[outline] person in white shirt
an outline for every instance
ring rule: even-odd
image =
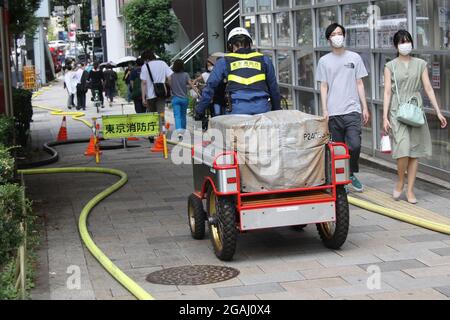
[[[73,71],[71,65],[70,65],[68,66],[67,67],[67,72],[66,72],[64,77],[65,81],[65,86],[68,92],[68,104],[67,102],[68,109],[71,109],[75,107],[75,105],[74,98],[77,91],[77,86],[78,80],[76,72]]]
[[[156,112],[160,114],[160,131],[164,123],[165,101],[166,99],[162,97],[157,97],[155,93],[153,81],[151,80],[152,76],[155,83],[168,83],[173,73],[172,69],[168,66],[166,62],[157,59],[153,51],[148,50],[142,54],[142,58],[147,62],[142,67],[140,76],[142,89],[142,97],[143,105],[147,108],[147,112],[155,113]],[[149,71],[151,72],[151,77],[149,72]]]

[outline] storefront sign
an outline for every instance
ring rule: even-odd
[[[103,129],[103,137],[106,139],[125,138],[142,136],[146,137],[153,136],[157,136],[159,133],[159,115],[156,113],[145,113],[147,114],[124,115],[104,116],[102,117]]]
[[[440,67],[440,63],[438,62],[433,62],[432,65],[432,87],[435,89],[440,89],[441,85],[441,80]]]
[[[444,7],[440,7],[438,8],[439,16],[439,24],[440,28],[446,29],[448,25],[448,23],[450,16],[450,10],[449,10]]]

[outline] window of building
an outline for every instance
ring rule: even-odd
[[[369,15],[367,11],[368,5],[367,3],[358,4],[344,5],[342,10],[343,18],[343,25],[346,29],[346,46],[352,48],[358,47],[361,48],[368,48],[370,45],[369,32],[368,23]]]
[[[300,6],[309,5],[313,2],[310,0],[295,0],[295,6]]]
[[[424,157],[420,159],[420,162],[430,166],[440,168],[446,171],[450,171],[450,151],[449,147],[450,139],[450,132],[448,129],[444,130],[440,128],[440,123],[437,118],[434,112],[426,112],[427,121],[430,131],[432,143],[432,157],[428,159]],[[450,123],[450,116],[447,115],[446,118],[448,123]]]
[[[416,19],[417,25],[415,29],[417,38],[416,45],[417,48],[443,49],[446,50],[450,49],[450,0],[440,0],[436,1],[430,0],[416,0]]]
[[[317,30],[318,34],[317,35],[317,43],[318,47],[328,47],[328,42],[326,38],[325,33],[326,29],[329,25],[338,21],[338,7],[327,7],[325,8],[321,8],[317,10],[317,25],[318,23]]]
[[[243,0],[242,5],[242,11],[244,14],[247,13],[251,13],[255,12],[256,8],[256,0]]]
[[[371,82],[372,84],[371,77],[371,54],[368,52],[362,52],[358,54],[360,55],[368,74],[368,76],[364,77],[363,79],[365,90],[367,100],[372,98],[372,93]]]
[[[319,4],[326,3],[335,3],[338,1],[336,0],[315,0],[315,3]]]
[[[279,80],[280,83],[289,84],[293,83],[292,82],[292,58],[290,52],[291,51],[283,50],[279,50],[277,53],[278,70]]]
[[[377,28],[375,34],[375,43],[377,48],[393,48],[393,37],[396,32],[401,29],[408,30],[407,7],[407,0],[384,0],[382,1],[377,1],[376,4],[380,9],[380,16],[378,20]]]
[[[270,11],[271,9],[271,1],[273,0],[258,0],[258,11]]]
[[[122,17],[123,13],[123,10],[126,0],[116,0],[116,12],[118,17]]]
[[[362,128],[362,132],[361,136],[362,140],[361,141],[362,147],[368,149],[368,150],[372,150],[373,146],[373,133],[372,122],[373,121],[369,120],[368,124],[364,126],[363,124]],[[369,112],[370,110],[370,104],[369,106]]]
[[[396,54],[392,53],[388,54],[381,53],[383,54],[376,54],[377,76],[375,80],[375,81],[377,89],[377,94],[376,98],[381,101],[384,97],[384,72],[386,63],[396,58]]]
[[[312,46],[311,48],[296,52],[297,76],[297,85],[307,87],[313,88],[314,84],[314,66],[313,51]]]
[[[304,91],[296,90],[295,93],[296,97],[296,101],[298,110],[310,114],[316,114],[315,105],[315,97],[313,93]]]
[[[280,86],[281,104],[282,109],[294,109],[294,106],[292,94],[292,89],[287,87],[284,87]]]
[[[253,42],[256,46],[257,43],[256,38],[256,33],[255,24],[256,20],[255,16],[245,16],[244,19],[244,26],[249,32],[253,40]]]
[[[313,42],[312,17],[311,10],[308,9],[304,10],[299,10],[295,12],[296,34],[296,46],[312,46]]]
[[[289,46],[291,41],[290,40],[291,29],[290,26],[290,16],[289,12],[282,12],[275,15],[277,32],[277,44],[281,46]]]
[[[450,111],[450,57],[447,55],[435,55],[428,54],[416,56],[426,61],[427,63],[428,70],[431,84],[434,90],[438,104],[442,110],[446,111]],[[424,107],[427,108],[433,109],[432,105],[425,92],[422,89],[422,94],[424,102]]]
[[[272,15],[268,14],[266,15],[260,15],[259,18],[259,24],[260,44],[263,46],[271,46],[273,45],[272,40]]]
[[[289,0],[275,0],[276,7],[279,8],[284,8],[289,7]]]
[[[430,79],[439,105],[445,117],[450,118],[450,53],[450,0],[260,0],[243,2],[250,7],[256,5],[257,15],[243,12],[242,24],[256,35],[255,48],[272,58],[280,86],[281,93],[284,97],[283,102],[285,108],[295,108],[311,114],[322,114],[319,88],[315,80],[315,70],[317,62],[322,56],[329,53],[331,49],[325,37],[325,30],[332,22],[340,23],[346,27],[346,47],[360,55],[369,74],[363,78],[368,106],[373,118],[362,130],[362,145],[365,152],[371,154],[379,150],[379,142],[382,131],[382,115],[384,92],[384,65],[396,57],[396,51],[393,45],[393,36],[400,29],[412,30],[417,57],[427,61]],[[426,93],[422,92],[426,112],[433,142],[433,156],[429,159],[421,159],[420,163],[440,173],[444,170],[446,177],[450,177],[450,154],[448,150],[450,138],[450,131],[440,129],[438,121]],[[375,18],[368,11],[369,5],[374,5]],[[373,20],[376,24],[372,30],[369,24]]]

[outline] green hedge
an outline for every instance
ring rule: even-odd
[[[15,164],[14,160],[9,151],[6,147],[0,144],[0,185],[5,184],[13,180],[14,174],[14,170]]]
[[[22,197],[23,187],[16,184],[5,184],[0,186],[0,265],[4,265],[15,253],[15,251],[21,244],[23,240],[23,235],[20,231],[20,224],[26,217],[22,211]]]
[[[16,142],[22,146],[26,146],[28,139],[29,134],[30,124],[32,120],[33,113],[32,102],[32,92],[29,90],[19,89],[13,88],[13,96],[14,118],[16,134]]]
[[[14,120],[11,118],[7,117],[3,115],[0,115],[0,144],[3,145],[8,146],[12,146],[13,142],[13,140]]]
[[[34,228],[34,217],[31,213],[31,204],[27,199],[23,200],[24,188],[14,182],[15,162],[10,152],[12,148],[0,144],[0,300],[9,299],[17,299],[20,293],[15,289],[16,273],[16,262],[17,250],[22,244],[25,238],[25,232],[21,231],[21,223],[24,223],[28,231],[27,242],[29,248],[37,243],[37,233],[33,232]],[[29,290],[33,285],[33,277],[34,269],[27,266],[27,283],[26,285]],[[27,250],[28,264],[30,266],[35,259],[35,256],[32,250]],[[25,204],[25,210],[22,209]]]

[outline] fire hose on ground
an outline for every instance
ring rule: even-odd
[[[32,169],[23,170],[19,170],[19,174],[30,175],[72,173],[95,173],[108,174],[120,177],[120,180],[113,185],[101,192],[88,202],[81,212],[78,225],[81,238],[88,249],[91,253],[108,272],[123,286],[138,299],[143,300],[154,300],[154,298],[121,270],[103,253],[90,236],[87,226],[87,220],[90,213],[96,205],[126,184],[128,180],[127,174],[119,170],[107,168],[83,167],[75,167],[71,168]],[[396,219],[441,233],[450,234],[450,226],[445,224],[435,222],[403,213],[399,211],[387,208],[362,200],[352,197],[348,197],[349,203],[364,209]],[[192,146],[188,144],[167,140],[167,144],[178,145],[184,148],[191,148]]]
[[[143,300],[154,300],[154,298],[121,270],[101,251],[90,236],[87,226],[87,220],[90,213],[96,205],[110,195],[118,190],[127,183],[128,179],[127,175],[122,171],[114,169],[105,168],[77,167],[71,168],[34,169],[23,170],[19,170],[19,174],[29,175],[50,174],[75,173],[97,173],[113,175],[120,177],[120,180],[91,199],[86,205],[81,212],[78,225],[81,238],[84,243],[90,252],[109,273],[123,286],[138,299]]]

